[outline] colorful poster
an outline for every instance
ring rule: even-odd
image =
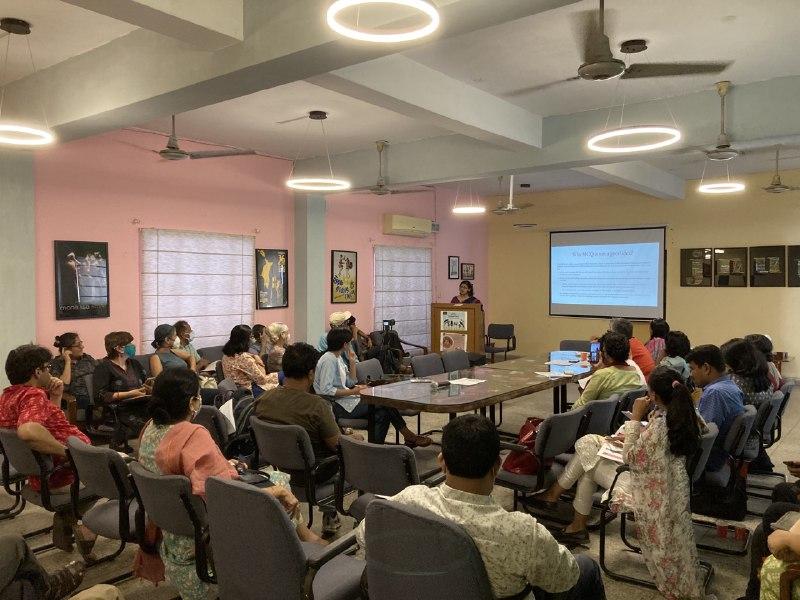
[[[338,304],[357,303],[357,252],[351,251],[331,250],[331,303]]]
[[[288,276],[288,251],[273,249],[256,249],[255,253],[256,263],[256,309],[265,309],[287,307],[289,283]]]
[[[451,351],[457,349],[467,351],[467,337],[465,333],[441,332],[440,345],[441,352]]]

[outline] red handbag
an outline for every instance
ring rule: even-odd
[[[538,473],[540,465],[539,460],[534,451],[538,430],[544,419],[536,417],[528,417],[521,427],[517,441],[517,444],[525,446],[528,450],[526,451],[520,451],[512,450],[502,464],[502,469],[512,473],[526,475],[533,475]]]

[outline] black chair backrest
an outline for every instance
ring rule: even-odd
[[[213,547],[215,568],[219,586],[219,597],[241,600],[259,600],[263,598],[277,598],[289,600],[302,600],[304,579],[306,574],[306,556],[293,526],[284,510],[276,499],[253,486],[240,482],[211,477],[206,481],[206,496],[209,526]]]
[[[573,446],[581,430],[581,426],[587,417],[591,403],[568,412],[551,415],[545,419],[538,429],[534,452],[541,459],[553,458],[560,454],[567,453]]]
[[[470,367],[469,355],[464,350],[456,348],[442,353],[441,357],[445,372],[451,372],[469,369]]]
[[[206,521],[206,510],[203,501],[192,494],[190,480],[182,475],[161,475],[153,473],[139,463],[135,462],[129,466],[141,503],[150,519],[162,530],[175,534],[195,538],[195,523],[201,527]]]
[[[130,499],[133,495],[133,490],[129,478],[129,470],[125,462],[117,452],[105,447],[96,447],[85,443],[77,437],[72,436],[67,439],[67,444],[70,457],[82,485],[90,494],[114,500],[121,499]]]
[[[416,457],[411,449],[402,445],[394,445],[374,444],[363,441],[356,440],[349,436],[340,436],[339,441],[342,468],[346,481],[359,491],[388,496],[393,496],[410,485],[418,484],[420,480],[417,468]]]
[[[706,464],[719,432],[717,425],[713,423],[707,423],[707,431],[701,436],[700,447],[698,451],[687,464],[687,471],[690,475],[692,483],[696,482],[702,475],[705,470]]]
[[[16,430],[10,429],[0,429],[0,444],[7,459],[10,465],[18,473],[25,476],[40,476],[41,472],[40,459],[48,469],[53,464],[49,457],[36,453],[22,440],[18,436]]]
[[[151,377],[150,362],[149,362],[151,354],[144,354],[142,355],[136,355],[132,358],[141,365],[143,369],[146,376]]]
[[[587,340],[576,340],[568,339],[566,340],[561,340],[559,347],[559,350],[564,351],[568,351],[589,352],[591,348],[591,342]]]
[[[372,358],[367,360],[356,363],[356,370],[357,378],[360,383],[365,383],[368,379],[371,381],[378,381],[384,378],[384,375],[380,360],[376,358]]]
[[[777,391],[772,394],[770,401],[771,409],[764,422],[761,429],[762,434],[766,434],[772,431],[779,416],[779,414],[785,402],[785,398],[784,393],[780,391]]]
[[[208,430],[218,447],[224,451],[228,441],[228,421],[218,408],[211,406],[201,406],[193,418],[192,422],[203,426]]]
[[[443,598],[457,598],[461,600],[486,600],[494,597],[482,558],[474,542],[464,528],[451,520],[439,517],[428,511],[375,498],[369,505],[366,514],[367,578],[370,600],[396,600],[399,590],[404,590],[402,595],[417,600],[439,600]],[[419,548],[435,548],[435,552],[422,552]]]
[[[282,471],[303,471],[312,467],[316,460],[307,431],[298,425],[286,425],[269,423],[251,415],[250,420],[258,451],[258,465],[270,464]]]
[[[420,377],[425,377],[445,373],[444,365],[439,354],[435,353],[428,353],[430,354],[414,356],[411,359],[412,370],[415,376]]]
[[[210,347],[205,347],[197,349],[198,354],[203,358],[211,362],[222,360],[223,354],[223,346],[212,346]]]
[[[84,375],[84,382],[87,392],[89,400],[89,405],[91,406],[95,404],[94,391],[93,376],[92,372],[88,374]]]
[[[491,339],[509,339],[514,337],[514,324],[502,324],[490,323],[487,328],[487,336]]]
[[[612,426],[615,419],[620,402],[620,398],[619,394],[614,394],[606,400],[594,400],[588,404],[590,415],[587,427],[584,432],[586,434],[608,435],[611,431]]]
[[[646,387],[645,386],[624,392],[620,396],[619,410],[630,411],[635,400],[643,396],[647,395],[648,391]]]

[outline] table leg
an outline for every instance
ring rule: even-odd
[[[561,408],[560,412],[568,412],[567,391],[567,387],[568,386],[564,385],[559,386],[560,390],[560,402]]]
[[[560,390],[558,386],[552,388],[553,402],[553,414],[557,414],[561,412],[560,407],[561,407]]]
[[[449,421],[451,421],[457,417],[457,413],[448,413]]]
[[[487,415],[486,407],[484,406],[479,409],[481,416],[486,417]]]
[[[375,416],[376,408],[374,404],[369,404],[368,406],[367,421],[368,419],[367,436],[368,442],[372,443],[376,443],[375,430]]]
[[[493,424],[497,426],[496,419],[495,409],[495,405],[490,405],[489,408],[489,417]]]

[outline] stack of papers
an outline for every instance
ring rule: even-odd
[[[470,386],[478,384],[485,382],[485,380],[465,378],[453,380],[449,382],[451,385],[459,385]]]
[[[234,433],[236,430],[234,414],[233,409],[233,399],[231,398],[220,407],[220,412],[226,417],[227,425],[227,433],[230,434]]]
[[[572,373],[561,373],[549,371],[547,372],[540,372],[536,371],[535,374],[545,377],[553,378],[570,377],[572,376]]]
[[[601,457],[606,458],[618,464],[623,464],[624,462],[622,455],[622,446],[618,446],[606,441],[601,447],[597,455]]]

